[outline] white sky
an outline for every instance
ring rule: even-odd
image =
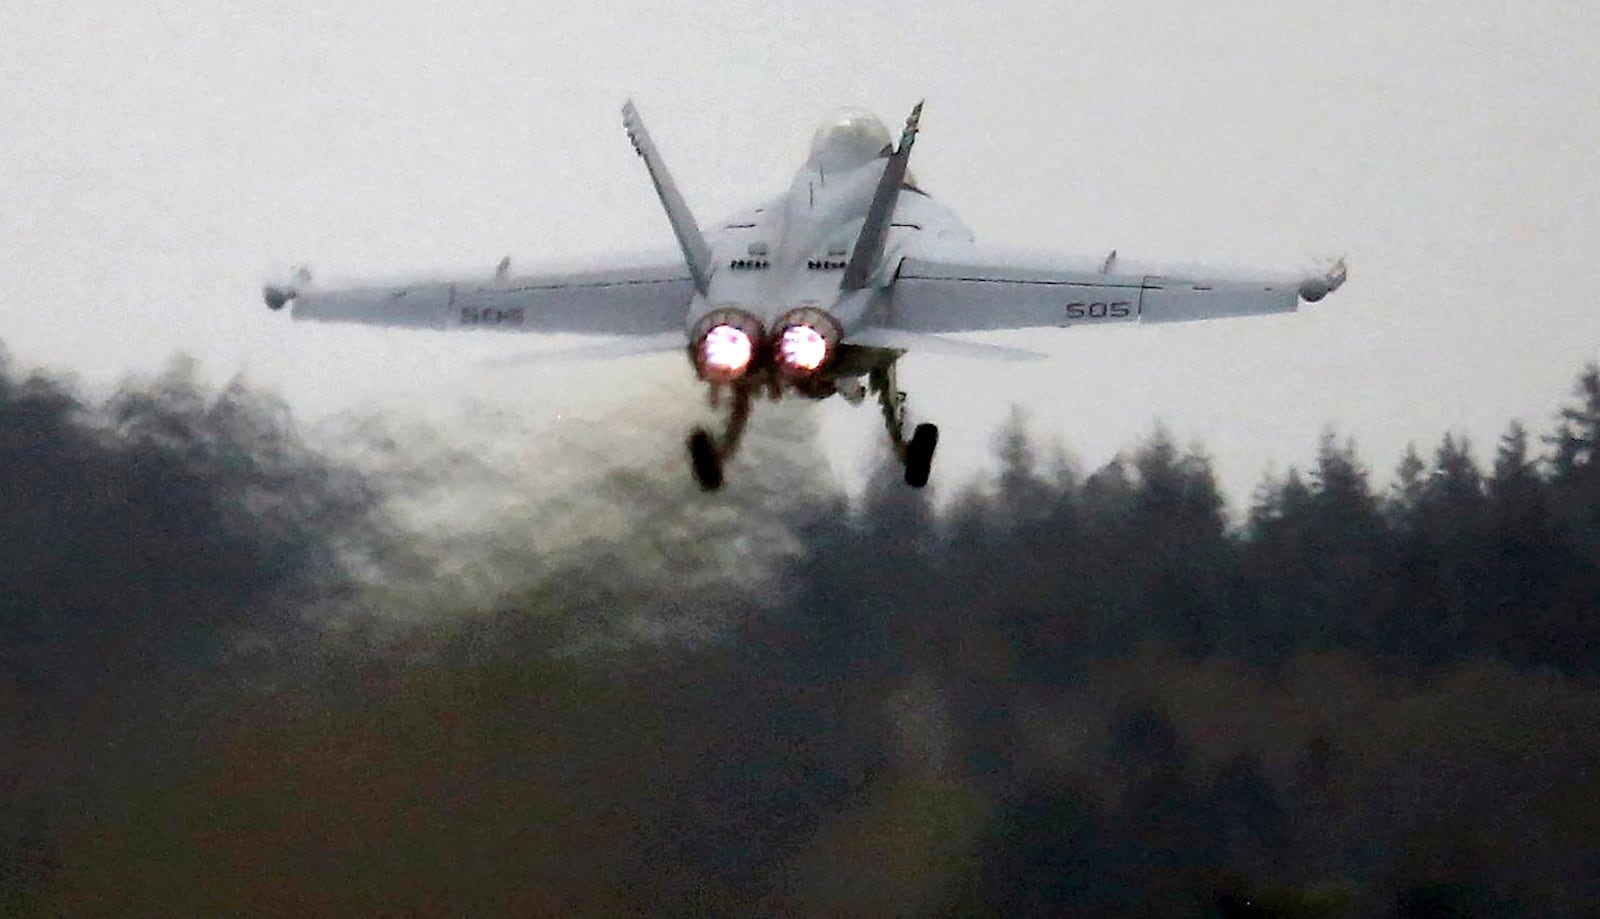
[[[676,357],[504,372],[474,362],[525,341],[292,324],[259,305],[261,280],[303,260],[328,277],[446,268],[486,273],[508,251],[521,267],[615,250],[671,247],[669,227],[619,124],[619,105],[633,95],[702,223],[784,188],[818,120],[838,104],[867,105],[895,127],[918,97],[929,100],[913,166],[922,186],[955,209],[986,244],[1079,254],[1297,267],[1348,254],[1352,280],[1326,303],[1295,316],[1180,326],[996,334],[991,341],[1049,351],[1052,363],[1003,366],[912,356],[902,375],[916,408],[944,429],[936,481],[959,482],[985,466],[993,433],[1015,404],[1092,466],[1166,421],[1180,439],[1202,438],[1235,502],[1244,501],[1265,467],[1305,463],[1326,423],[1353,435],[1382,478],[1412,437],[1429,449],[1446,429],[1471,434],[1483,459],[1510,417],[1542,427],[1600,341],[1600,298],[1593,291],[1600,232],[1600,6],[1543,2],[987,3],[435,3],[331,4],[0,2],[0,338],[20,363],[76,373],[93,386],[157,368],[181,349],[216,380],[243,371],[313,420],[355,406],[446,416],[466,398],[499,400],[539,417],[605,412],[624,402],[683,396]],[[853,479],[881,435],[875,411],[818,406],[835,467]]]

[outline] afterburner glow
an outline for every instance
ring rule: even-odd
[[[781,374],[792,381],[818,373],[829,363],[842,337],[842,328],[835,318],[820,308],[807,306],[791,310],[780,317],[774,325],[775,330],[769,346]]]
[[[820,368],[827,357],[829,348],[826,338],[816,329],[808,325],[795,325],[787,328],[782,332],[779,343],[779,357],[784,366],[797,371],[812,372]]]
[[[731,377],[740,375],[749,367],[754,355],[754,343],[750,335],[740,328],[727,324],[721,324],[713,327],[705,333],[700,345],[700,364],[705,371],[718,376]]]

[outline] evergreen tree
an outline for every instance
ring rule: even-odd
[[[1078,503],[1079,541],[1071,563],[1078,576],[1076,592],[1080,605],[1080,627],[1084,632],[1085,653],[1113,653],[1130,647],[1136,638],[1131,612],[1137,606],[1139,591],[1126,571],[1126,564],[1140,549],[1132,522],[1136,489],[1126,461],[1120,457],[1085,478]]]
[[[1582,373],[1573,391],[1580,401],[1562,408],[1551,461],[1553,479],[1550,483],[1562,556],[1547,615],[1541,616],[1541,651],[1532,651],[1568,669],[1592,672],[1600,667],[1600,364],[1589,364]]]
[[[1528,432],[1520,422],[1512,421],[1501,439],[1496,455],[1492,474],[1487,484],[1490,524],[1499,533],[1542,528],[1548,518],[1548,500],[1545,481],[1539,476],[1535,461],[1528,454]]]
[[[1140,601],[1135,610],[1143,637],[1174,641],[1190,653],[1203,654],[1214,648],[1231,604],[1229,573],[1233,567],[1232,546],[1227,536],[1223,502],[1208,458],[1195,449],[1181,455],[1166,429],[1159,427],[1135,454],[1133,464],[1138,475],[1130,520],[1135,553],[1124,560],[1125,571],[1135,578]]]
[[[1053,504],[1050,486],[1042,479],[1038,471],[1037,451],[1027,427],[1027,415],[1020,408],[1014,407],[996,439],[995,449],[1000,468],[998,479],[997,509],[1002,518],[1001,525],[1008,527],[1035,520],[1049,513]]]
[[[1414,443],[1408,443],[1406,451],[1396,469],[1395,479],[1386,506],[1386,513],[1394,532],[1406,532],[1414,528],[1426,485],[1427,466],[1417,451]]]
[[[1392,540],[1351,440],[1340,443],[1330,430],[1323,435],[1309,486],[1292,470],[1270,510],[1264,508],[1257,516],[1267,524],[1245,547],[1242,588],[1252,607],[1249,617],[1261,631],[1257,649],[1274,658],[1292,648],[1370,646],[1380,640],[1382,628],[1391,604]]]
[[[1291,468],[1285,480],[1279,502],[1283,519],[1290,520],[1299,520],[1310,513],[1313,505],[1314,496],[1311,488],[1305,481],[1297,469]]]
[[[1351,527],[1353,532],[1364,532],[1376,527],[1376,502],[1370,488],[1367,470],[1357,457],[1353,438],[1347,438],[1341,443],[1330,428],[1324,432],[1319,443],[1316,466],[1313,472],[1314,492],[1323,517],[1327,522],[1341,522]]]
[[[1438,535],[1446,532],[1467,536],[1476,534],[1484,523],[1485,497],[1483,476],[1471,456],[1469,440],[1465,437],[1457,438],[1446,432],[1435,456],[1434,471],[1424,491],[1423,503],[1432,518],[1427,523]]]
[[[1252,527],[1243,551],[1240,571],[1248,599],[1238,617],[1234,643],[1246,657],[1261,660],[1275,660],[1305,641],[1321,614],[1311,597],[1299,587],[1309,575],[1309,559],[1304,547],[1311,538],[1313,495],[1296,468],[1291,468],[1276,488],[1260,495],[1251,512]]]
[[[1600,364],[1591,364],[1582,373],[1573,391],[1580,401],[1562,408],[1557,432],[1554,438],[1553,484],[1566,525],[1582,550],[1592,557],[1600,552]]]
[[[1265,533],[1282,517],[1282,492],[1285,481],[1276,476],[1269,468],[1262,476],[1252,493],[1250,506],[1247,510],[1243,535],[1247,542],[1265,538]]]
[[[1561,622],[1553,616],[1556,591],[1570,552],[1552,525],[1550,485],[1539,473],[1536,462],[1528,455],[1528,432],[1520,423],[1512,422],[1500,442],[1487,488],[1487,532],[1483,554],[1485,607],[1471,644],[1479,652],[1503,655],[1519,663],[1549,662],[1562,656]]]
[[[1590,364],[1585,368],[1574,387],[1574,393],[1581,401],[1563,408],[1560,414],[1567,437],[1572,441],[1566,449],[1572,459],[1570,472],[1577,470],[1593,470],[1600,457],[1600,364]]]
[[[1493,611],[1484,605],[1484,534],[1487,511],[1482,476],[1471,456],[1468,440],[1446,433],[1436,452],[1433,469],[1423,484],[1410,526],[1401,538],[1397,609],[1387,628],[1389,651],[1417,663],[1431,663],[1472,650],[1470,637]]]
[[[1095,549],[1084,539],[1075,474],[1060,460],[1049,478],[1039,470],[1038,451],[1027,429],[1026,414],[1014,409],[996,444],[1000,470],[991,526],[997,540],[995,550],[1009,577],[994,590],[996,627],[1014,637],[1010,643],[1022,679],[1053,685],[1072,678],[1075,664],[1092,644],[1092,630],[1085,628],[1086,582]]]
[[[1127,461],[1119,456],[1086,478],[1083,484],[1081,505],[1085,524],[1098,535],[1120,532],[1128,527],[1134,506],[1134,483],[1130,475]]]

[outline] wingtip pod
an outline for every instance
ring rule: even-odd
[[[262,292],[264,302],[272,311],[279,311],[299,296],[301,288],[311,283],[312,275],[307,267],[301,266],[294,271],[291,283],[284,285],[264,285]]]
[[[1304,280],[1299,289],[1299,296],[1309,303],[1316,303],[1331,293],[1339,289],[1347,278],[1347,267],[1345,259],[1341,258],[1323,276]]]
[[[274,311],[279,311],[298,295],[297,291],[290,287],[279,287],[267,284],[263,289],[263,301],[268,308]]]

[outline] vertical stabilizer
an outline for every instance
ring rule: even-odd
[[[919,101],[909,115],[897,149],[890,155],[868,211],[865,221],[840,285],[845,290],[859,290],[865,288],[882,255],[898,195],[905,180],[910,153],[917,131],[923,103]]]
[[[630,99],[622,108],[624,125],[636,151],[644,161],[684,256],[689,271],[697,290],[704,296],[708,288],[712,264],[711,253],[698,225],[672,180],[633,103]]]

